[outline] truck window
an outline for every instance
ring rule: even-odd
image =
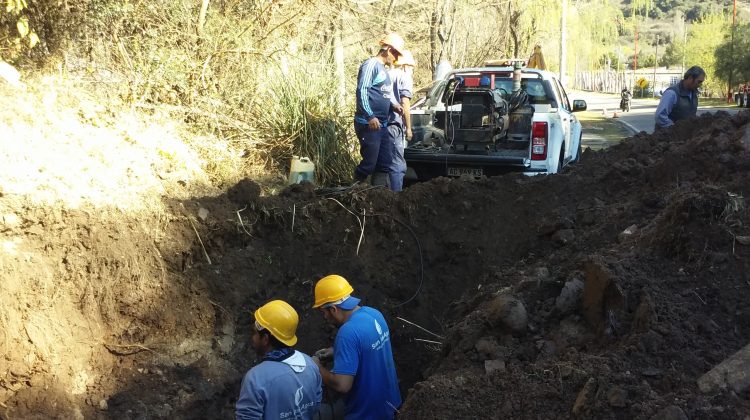
[[[522,87],[526,92],[528,96],[530,104],[550,104],[550,99],[545,91],[544,86],[541,79],[521,79]]]
[[[566,110],[570,110],[569,107],[560,91],[560,86],[557,81],[556,79],[550,79],[550,84],[555,92],[556,97],[560,98],[560,107]]]
[[[573,110],[572,109],[567,94],[561,84],[559,80],[555,79],[555,82],[559,87],[561,101],[563,104],[563,108],[569,111]]]

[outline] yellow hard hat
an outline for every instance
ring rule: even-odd
[[[297,338],[295,334],[299,319],[298,314],[291,305],[281,300],[275,300],[267,303],[255,311],[254,316],[257,324],[261,327],[268,330],[272,335],[282,343],[293,347],[297,342]]]
[[[395,63],[396,66],[410,65],[411,66],[416,67],[416,62],[412,54],[409,50],[404,50],[398,58]]]
[[[387,45],[393,47],[391,48],[395,49],[401,56],[405,50],[405,42],[403,38],[398,34],[394,32],[391,32],[383,37],[380,41],[380,45],[383,46]]]
[[[339,301],[344,298],[349,297],[354,290],[347,280],[341,276],[333,274],[335,275],[329,275],[319,280],[315,286],[315,302],[312,308],[317,308],[325,304]]]

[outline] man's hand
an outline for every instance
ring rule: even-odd
[[[373,117],[368,121],[369,129],[372,131],[376,131],[380,130],[381,126],[380,122],[377,117]]]
[[[333,348],[331,347],[327,347],[329,348],[325,348],[318,350],[314,353],[314,357],[316,357],[320,360],[323,360],[332,358],[334,353],[333,352]]]
[[[405,137],[407,141],[411,141],[413,137],[413,133],[411,128],[407,128],[405,133]]]
[[[393,111],[403,116],[404,112],[404,111],[401,105],[393,104],[392,102],[391,106],[392,104]]]

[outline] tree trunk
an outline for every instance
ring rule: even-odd
[[[566,64],[567,56],[566,41],[567,37],[566,30],[567,22],[566,18],[567,10],[567,0],[562,0],[561,22],[560,55],[560,72],[559,77],[560,81],[563,85],[567,87],[566,72]]]
[[[338,88],[338,101],[341,110],[343,110],[346,102],[345,63],[344,46],[343,48],[342,35],[343,17],[341,14],[334,22],[334,38],[333,42],[334,46],[334,55],[335,69]]]
[[[203,29],[204,29],[207,12],[210,0],[202,0],[201,6],[198,19],[197,27],[198,43],[203,35]]]
[[[510,33],[512,40],[512,56],[515,58],[519,57],[520,51],[520,23],[520,19],[522,15],[522,11],[514,11],[511,15],[509,29],[510,27]]]
[[[431,18],[430,27],[430,70],[433,74],[433,77],[436,69],[438,59],[439,59],[437,51],[438,39],[438,29],[440,10],[440,0],[435,0],[434,7]]]

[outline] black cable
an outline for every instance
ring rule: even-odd
[[[404,227],[410,232],[416,243],[418,248],[419,253],[420,265],[420,270],[417,276],[418,286],[414,294],[410,298],[405,301],[398,304],[392,307],[392,309],[398,308],[412,301],[418,296],[421,291],[423,285],[424,273],[424,269],[423,254],[421,244],[416,234],[410,226],[398,219],[394,216],[387,214],[381,213],[380,213],[370,215],[372,216],[380,216],[389,217]]]

